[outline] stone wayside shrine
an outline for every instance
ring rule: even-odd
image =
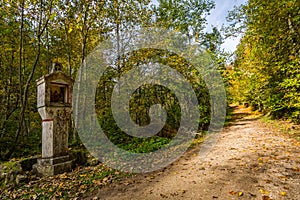
[[[68,132],[71,113],[71,105],[73,85],[74,81],[68,76],[62,72],[62,65],[59,63],[54,63],[50,74],[44,76],[37,80],[37,103],[38,111],[42,119],[42,158],[38,159],[36,164],[33,167],[34,172],[40,175],[49,175],[51,176],[71,170],[72,161],[70,161],[68,153]]]

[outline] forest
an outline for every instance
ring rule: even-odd
[[[230,117],[230,104],[243,105],[266,115],[273,120],[287,120],[296,124],[300,124],[300,0],[294,0],[250,0],[228,12],[226,25],[221,28],[215,27],[207,28],[207,18],[216,5],[214,0],[160,0],[156,1],[146,0],[47,0],[0,0],[0,101],[0,163],[5,163],[11,160],[22,160],[40,155],[42,150],[42,120],[37,109],[37,89],[36,80],[44,75],[49,74],[54,63],[61,63],[63,72],[75,80],[87,56],[102,42],[110,37],[115,38],[121,49],[127,31],[146,27],[162,28],[171,32],[179,32],[187,38],[186,43],[191,43],[201,49],[205,49],[210,56],[214,66],[222,77],[227,97],[226,108]],[[155,104],[162,104],[167,114],[166,123],[162,130],[153,137],[141,139],[126,135],[116,124],[110,106],[114,86],[119,79],[130,70],[130,66],[137,65],[151,57],[179,71],[191,84],[197,97],[200,116],[198,122],[198,131],[204,135],[208,129],[212,112],[209,92],[206,85],[190,64],[184,60],[176,58],[171,52],[167,53],[157,50],[150,52],[139,52],[130,56],[118,55],[118,59],[106,70],[103,77],[99,80],[95,102],[98,121],[110,140],[119,147],[130,152],[141,153],[153,152],[167,145],[175,137],[180,125],[181,109],[174,93],[169,89],[159,85],[139,87],[130,100],[130,115],[133,121],[141,127],[150,123],[149,108]],[[70,119],[68,137],[69,149],[76,152],[86,151],[76,130],[74,120]],[[235,53],[226,52],[221,46],[226,38],[232,38],[242,36]],[[115,172],[108,169],[107,175]]]
[[[235,72],[232,81],[231,91],[238,95],[233,95],[236,102],[245,102],[250,104],[261,111],[268,112],[273,116],[277,118],[290,118],[294,121],[299,123],[299,41],[299,11],[299,1],[270,1],[266,2],[260,1],[249,1],[247,5],[242,6],[235,11],[229,14],[228,18],[241,26],[234,27],[239,32],[243,32],[243,37],[235,53],[236,57],[234,63]]]
[[[1,75],[1,127],[1,160],[6,160],[10,158],[25,155],[33,155],[40,152],[41,140],[41,120],[37,110],[36,80],[41,76],[49,73],[54,62],[62,63],[64,72],[75,79],[79,68],[88,54],[102,41],[109,36],[119,38],[121,44],[122,33],[140,26],[154,26],[161,27],[171,30],[178,30],[192,40],[198,41],[209,50],[220,70],[224,70],[226,58],[220,49],[222,38],[221,33],[215,28],[209,33],[204,32],[206,17],[214,6],[214,1],[179,1],[174,4],[170,1],[161,1],[158,7],[148,1],[59,1],[20,1],[4,1],[1,6],[1,45],[3,50],[1,54],[1,67],[3,71]],[[120,59],[106,71],[106,76],[100,80],[96,100],[97,113],[106,113],[107,116],[100,115],[100,124],[105,120],[107,125],[103,125],[104,129],[111,129],[111,137],[116,136],[115,141],[123,136],[111,120],[111,116],[107,110],[110,100],[111,90],[113,86],[113,77],[117,77],[128,70],[126,66],[129,61]],[[153,90],[159,98],[152,97],[151,101],[144,102],[147,96],[142,96],[134,109],[137,114],[136,119],[138,124],[147,124],[147,105],[156,102],[167,104],[169,112],[169,122],[161,134],[167,136],[160,138],[162,143],[166,143],[176,128],[176,116],[178,112],[178,106],[174,100],[170,102],[165,101],[171,93],[157,86]],[[203,112],[199,127],[205,128],[209,122],[209,106],[207,102],[207,95],[203,95],[200,108]],[[69,134],[71,143],[77,144],[79,139],[73,124]],[[178,69],[187,74],[188,69],[184,63],[179,63]],[[200,88],[197,93],[199,95],[207,89],[195,82],[194,87]],[[141,91],[150,89],[140,87]],[[136,95],[140,96],[142,92],[138,91]],[[169,63],[168,59],[160,62]],[[142,111],[138,112],[138,106]],[[152,55],[143,55],[147,57]],[[193,81],[192,77],[188,78]]]

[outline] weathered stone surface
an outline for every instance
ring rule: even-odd
[[[28,159],[17,161],[12,161],[5,163],[2,165],[0,165],[0,185],[6,186],[17,185],[22,182],[26,181],[28,176],[27,175],[31,169],[33,164],[31,160],[33,159],[34,161],[34,158],[28,158]],[[26,167],[24,169],[23,167],[24,163],[26,163]]]
[[[42,158],[37,160],[37,164],[34,165],[33,170],[40,175],[53,175],[71,170],[71,162],[68,155],[68,131],[71,114],[71,102],[72,96],[73,80],[61,71],[62,65],[56,62],[53,66],[52,73],[44,76],[37,80],[38,95],[37,96],[37,103],[38,111],[42,119]]]
[[[37,106],[38,108],[43,107],[47,107],[51,106],[58,107],[62,107],[71,106],[71,104],[73,85],[74,81],[68,76],[61,71],[55,71],[55,72],[44,76],[37,80]]]
[[[21,182],[25,182],[27,179],[28,178],[26,174],[19,174],[16,176],[16,180],[15,181],[18,186]]]
[[[91,156],[91,157],[88,158],[87,163],[89,166],[95,166],[99,164],[100,163],[98,159]]]
[[[60,156],[67,155],[68,149],[68,138],[69,124],[71,113],[70,108],[56,107],[52,107],[50,110],[47,106],[42,108],[39,108],[39,112],[44,120],[42,126],[43,130],[42,131],[42,157],[44,158]]]
[[[44,163],[40,164],[38,163],[33,166],[33,172],[40,176],[51,176],[65,172],[71,171],[72,167],[72,161],[65,161],[67,162],[63,162],[55,164],[50,164]]]

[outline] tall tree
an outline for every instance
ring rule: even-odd
[[[240,90],[244,100],[269,112],[278,117],[290,116],[299,121],[299,104],[300,100],[299,95],[299,80],[297,75],[299,68],[299,56],[300,46],[298,45],[300,41],[299,32],[300,20],[299,16],[300,8],[300,4],[298,0],[270,1],[266,2],[261,0],[249,0],[247,4],[238,9],[234,19],[242,17],[247,28],[244,37],[241,42],[237,51],[237,56],[235,68],[241,81],[235,81],[241,84]]]
[[[6,2],[6,6],[13,8],[14,15],[18,12],[17,16],[10,15],[4,16],[3,21],[10,21],[11,19],[7,17],[15,18],[15,22],[18,27],[19,25],[18,31],[16,36],[19,38],[19,42],[14,44],[14,48],[19,47],[14,51],[18,52],[18,68],[19,102],[18,104],[19,114],[16,132],[14,137],[13,144],[5,155],[6,159],[10,158],[14,151],[19,138],[22,133],[27,132],[26,122],[25,122],[28,105],[29,93],[32,81],[34,77],[35,72],[38,65],[41,53],[42,45],[42,38],[45,30],[49,22],[52,11],[52,0],[46,4],[41,0],[37,2],[25,2],[24,0],[14,3],[10,2]],[[28,62],[27,51],[24,45],[30,45],[32,53],[31,54],[35,57],[29,57],[33,60]]]
[[[211,0],[159,0],[159,5],[155,8],[156,14],[156,21],[165,28],[179,31],[182,33],[187,35],[191,42],[192,38],[197,41],[202,41],[204,35],[204,30],[206,26],[206,17],[209,13],[211,9],[215,6],[214,2]]]

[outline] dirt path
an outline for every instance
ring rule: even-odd
[[[161,171],[144,175],[139,175],[133,178],[122,181],[118,183],[114,183],[100,190],[91,197],[92,199],[96,196],[100,199],[175,199],[193,199],[197,200],[220,199],[224,200],[229,199],[289,199],[300,200],[300,143],[286,135],[275,132],[253,117],[244,109],[237,109],[235,115],[243,116],[229,125],[223,130],[217,143],[204,160],[199,158],[196,150],[189,152],[178,161],[171,166]]]

